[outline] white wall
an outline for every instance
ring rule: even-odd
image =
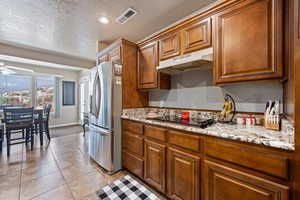
[[[233,96],[236,102],[237,111],[252,112],[264,112],[265,108],[265,103],[269,100],[280,100],[282,103],[283,93],[282,83],[276,82],[247,83],[239,84],[230,84],[226,86],[220,87],[214,85],[213,82],[212,68],[205,67],[198,71],[193,71],[171,76],[171,90],[159,90],[151,91],[149,95],[149,105],[152,106],[164,107],[185,108],[216,110],[221,110],[224,102],[223,94],[228,93]]]

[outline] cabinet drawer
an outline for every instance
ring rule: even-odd
[[[200,137],[183,133],[176,131],[168,131],[168,139],[169,143],[175,145],[188,149],[196,151],[200,151]]]
[[[125,120],[124,122],[123,120],[123,129],[127,131],[129,131],[136,134],[143,134],[143,124],[130,121]]]
[[[272,175],[283,178],[288,179],[288,158],[281,156],[276,155],[269,153],[256,151],[256,150],[245,147],[241,147],[240,145],[235,145],[228,143],[223,142],[221,143],[219,142],[207,141],[205,148],[206,155],[220,159],[256,170]]]
[[[144,129],[144,135],[151,138],[157,139],[162,141],[166,141],[166,129],[155,127],[149,126],[145,126]]]
[[[144,161],[141,159],[125,151],[124,150],[122,155],[123,163],[123,167],[127,169],[134,174],[140,177],[141,178],[143,178],[144,165]]]
[[[123,148],[132,153],[134,153],[140,156],[143,156],[143,138],[135,134],[131,134],[130,132],[126,131],[124,131],[123,138]]]
[[[205,174],[204,181],[205,194],[208,200],[222,200],[226,199],[231,200],[249,199],[254,200],[289,200],[289,193],[290,187],[276,183],[238,170],[233,169],[229,167],[205,160],[204,168]]]

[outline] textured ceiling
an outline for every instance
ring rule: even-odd
[[[137,41],[170,24],[215,1],[216,0],[0,0],[0,41],[25,46],[53,51],[84,58],[95,59],[96,40],[107,41],[112,41],[118,38],[122,37],[133,41]],[[128,6],[136,9],[139,13],[133,19],[122,25],[115,22],[115,18],[118,17]],[[104,15],[108,17],[111,23],[106,25],[98,23],[97,18]]]

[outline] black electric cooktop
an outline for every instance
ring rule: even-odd
[[[168,122],[175,123],[187,126],[194,126],[200,128],[206,128],[214,123],[216,121],[213,119],[200,119],[196,118],[184,119],[173,116],[162,116],[164,117],[151,118],[151,120],[161,121],[164,122]]]

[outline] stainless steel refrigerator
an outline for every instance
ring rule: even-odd
[[[89,154],[91,158],[110,173],[113,173],[121,169],[121,118],[120,120],[122,109],[122,88],[121,84],[122,82],[122,66],[111,62],[105,62],[90,70],[90,88],[89,92],[90,98],[90,113],[89,120],[90,118],[89,133]]]

